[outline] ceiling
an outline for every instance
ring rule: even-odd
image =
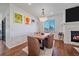
[[[24,10],[28,10],[26,11],[35,16],[41,16],[42,12],[42,8],[46,9],[43,11],[45,11],[45,15],[48,16],[49,16],[60,13],[65,11],[65,9],[77,6],[79,6],[79,3],[31,3],[30,5],[27,3],[18,3],[20,4],[15,4],[18,6],[24,9]]]
[[[48,16],[49,16],[60,13],[65,11],[65,9],[77,6],[79,6],[79,3],[30,3],[32,4],[24,3],[15,3],[13,4],[23,9],[29,13],[35,16],[41,16],[42,10],[42,8],[46,9],[43,11],[45,11],[45,15]],[[0,3],[0,13],[4,13],[7,8],[9,7],[9,4],[7,3]]]

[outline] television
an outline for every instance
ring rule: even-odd
[[[79,21],[79,6],[77,6],[72,8],[66,9],[66,18],[65,22],[74,22]]]

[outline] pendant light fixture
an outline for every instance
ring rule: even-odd
[[[40,22],[45,22],[47,19],[46,15],[45,17],[44,7],[42,10],[42,14],[39,18]]]

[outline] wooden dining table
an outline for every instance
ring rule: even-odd
[[[36,33],[33,37],[37,38],[40,42],[41,40],[42,47],[40,48],[44,50],[45,44],[45,39],[51,34],[49,33]]]
[[[39,40],[43,40],[49,35],[51,34],[49,33],[36,33],[33,37],[37,38]]]

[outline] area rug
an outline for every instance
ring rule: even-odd
[[[52,48],[48,49],[48,48],[43,49],[45,50],[41,50],[40,55],[41,56],[52,56],[52,53],[53,49]]]
[[[26,47],[21,50],[24,51],[28,56],[28,47]]]
[[[79,52],[79,48],[77,47],[75,47],[73,48]]]
[[[38,56],[52,56],[52,48],[48,49],[49,48],[46,48],[43,50],[40,49],[40,55]],[[26,47],[21,50],[28,54],[28,47]]]

